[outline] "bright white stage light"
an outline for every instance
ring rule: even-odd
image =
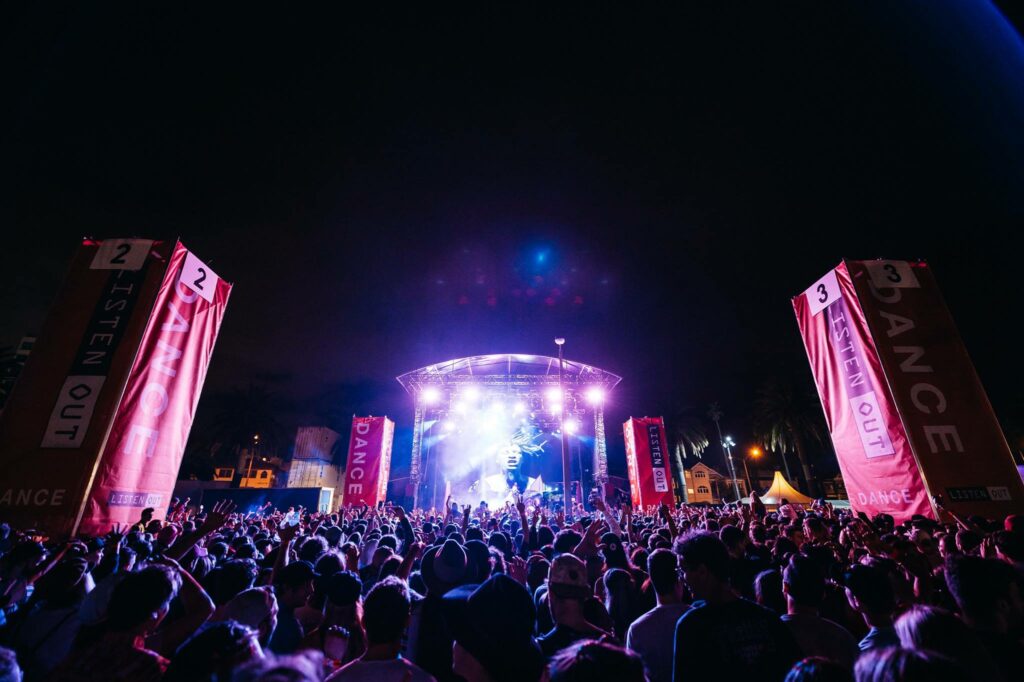
[[[591,387],[586,392],[586,400],[592,405],[599,405],[603,403],[605,399],[605,393],[603,389],[599,387]]]
[[[522,402],[517,402],[514,407],[514,415],[520,415],[524,413],[526,409],[526,405]]]
[[[500,400],[495,400],[497,401],[492,402],[490,406],[491,410],[499,413],[503,411],[505,407],[504,403]]]
[[[569,419],[564,422],[564,426],[565,430],[568,434],[575,434],[579,427],[578,423],[574,419]]]
[[[475,401],[479,399],[480,395],[479,389],[474,386],[468,386],[463,393],[463,397],[470,401]]]
[[[456,412],[460,414],[465,414],[467,410],[467,405],[463,402],[458,402],[454,404],[453,409]]]
[[[550,388],[545,393],[547,400],[553,402],[561,402],[561,391],[557,388]]]
[[[455,430],[456,426],[455,422],[451,420],[446,420],[443,425],[444,430],[450,432]]]
[[[560,414],[562,411],[562,405],[559,403],[553,403],[549,405],[549,412],[552,414]]]
[[[439,390],[435,387],[428,387],[421,390],[420,397],[423,403],[427,405],[433,405],[440,401],[441,395]]]

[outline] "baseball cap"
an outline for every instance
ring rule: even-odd
[[[561,554],[552,561],[548,579],[548,586],[551,593],[560,598],[584,599],[592,595],[592,591],[587,576],[587,569],[583,561],[571,554]]]

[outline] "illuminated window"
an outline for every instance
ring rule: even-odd
[[[708,487],[702,485],[697,488],[698,493],[703,494],[709,494],[709,491],[710,492]]]
[[[699,478],[706,478],[706,473],[703,471],[696,471],[694,475]]]

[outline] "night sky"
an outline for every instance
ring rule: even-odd
[[[927,258],[998,412],[1004,417],[1021,405],[1019,245],[1024,201],[1024,46],[1008,20],[984,2],[768,3],[769,7],[641,8],[477,6],[456,12],[428,2],[373,15],[195,4],[189,9],[138,3],[54,9],[23,1],[3,9],[0,295],[0,346],[38,330],[81,236],[179,237],[235,287],[208,378],[207,393],[256,381],[290,399],[289,422],[306,421],[325,392],[354,383],[370,387],[364,410],[389,414],[409,430],[413,408],[393,377],[414,368],[459,356],[502,352],[555,354],[554,336],[567,336],[566,355],[624,376],[608,410],[608,423],[720,401],[726,429],[749,441],[752,389],[769,376],[811,378],[789,301],[842,258]]]

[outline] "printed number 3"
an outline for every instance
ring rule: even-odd
[[[899,283],[903,280],[901,276],[893,264],[889,263],[884,265],[883,269],[888,273],[887,280],[894,283]]]
[[[110,264],[117,264],[121,265],[126,264],[124,257],[131,251],[131,244],[121,244],[116,247],[117,251],[116,255],[110,260]]]
[[[827,301],[828,297],[828,293],[825,285],[826,284],[822,283],[817,286],[817,290],[821,296],[818,300],[819,303],[823,303]]]
[[[196,288],[202,290],[203,288],[202,284],[207,277],[207,273],[204,267],[198,267],[197,269],[200,275],[193,283]]]

